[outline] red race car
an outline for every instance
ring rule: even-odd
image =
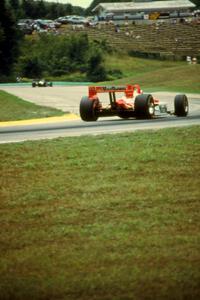
[[[182,94],[176,95],[174,101],[174,111],[168,111],[167,106],[168,105],[162,104],[161,105],[159,100],[154,98],[151,94],[144,94],[139,85],[135,84],[136,85],[116,86],[89,86],[88,91],[88,96],[82,97],[80,104],[80,116],[83,121],[96,121],[99,117],[112,116],[118,116],[124,119],[132,118],[145,119],[149,119],[155,116],[156,112],[163,113],[173,114],[179,117],[187,116],[189,110],[189,106],[187,96]],[[99,99],[98,94],[101,93],[109,93],[109,104],[105,106]],[[116,93],[123,94],[117,100]]]

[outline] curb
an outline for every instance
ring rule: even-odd
[[[0,122],[0,127],[13,126],[28,125],[37,124],[50,123],[62,121],[72,120],[76,120],[80,119],[78,115],[74,114],[64,114],[66,115],[55,117],[49,117],[45,118],[31,119],[15,121],[10,121]]]

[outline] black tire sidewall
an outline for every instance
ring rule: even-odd
[[[182,117],[187,116],[189,109],[187,96],[183,94],[184,95],[181,94],[177,95],[176,94],[174,101],[174,114],[179,117]]]
[[[87,96],[83,96],[80,103],[80,115],[82,120],[85,121],[96,121],[98,119],[98,115],[96,111],[95,112],[95,108],[98,104],[99,100],[98,99],[90,100]]]
[[[142,95],[138,95],[135,99],[135,112],[136,118],[147,118],[149,119],[153,117],[155,112],[155,108],[152,114],[151,112],[150,114],[149,109],[151,103],[153,103],[153,98],[151,94],[140,94]],[[155,105],[151,106],[154,107],[154,106]]]

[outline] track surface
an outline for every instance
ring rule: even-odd
[[[30,120],[25,122],[13,125],[13,123],[7,124],[0,124],[0,143],[16,142],[28,140],[33,140],[71,136],[76,136],[92,134],[94,135],[98,134],[113,133],[138,130],[150,129],[154,129],[192,125],[200,125],[200,95],[193,94],[188,95],[190,110],[188,117],[184,118],[179,118],[167,115],[159,116],[152,120],[137,120],[133,119],[127,120],[122,120],[116,117],[114,118],[101,118],[96,122],[84,122],[76,118],[72,120],[57,118],[34,122]],[[65,111],[69,111],[78,114],[80,100],[82,96],[87,95],[87,87],[83,86],[84,87],[63,87],[43,88],[21,87],[1,87],[1,89],[37,104],[59,108]],[[175,93],[156,92],[151,94],[163,102],[168,104],[169,109],[173,109],[173,101]]]

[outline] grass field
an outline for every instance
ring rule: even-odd
[[[0,249],[1,253],[0,266],[0,298],[4,300],[55,299],[135,300],[150,299],[198,300],[200,293],[200,220],[199,216],[200,200],[200,126],[181,129],[169,129],[93,137],[58,139],[50,141],[27,142],[15,144],[0,145],[0,192],[0,210],[1,216]]]
[[[25,101],[17,97],[6,92],[0,90],[0,122],[3,121],[19,120],[35,118],[41,118],[55,116],[63,115],[64,113],[63,111],[49,107],[41,106]]]
[[[200,64],[194,65],[189,65],[185,62],[171,61],[164,61],[145,59],[137,58],[124,55],[119,56],[115,55],[111,55],[107,57],[105,63],[108,69],[117,69],[121,70],[123,74],[123,78],[113,81],[114,84],[119,84],[136,83],[140,84],[143,89],[147,89],[150,91],[156,91],[160,90],[171,91],[194,93],[200,93]]]
[[[105,66],[107,70],[118,70],[122,72],[122,78],[104,82],[100,84],[118,84],[137,83],[141,85],[142,89],[150,91],[172,91],[188,93],[200,93],[200,64],[193,65],[189,65],[184,61],[173,61],[146,59],[132,57],[126,54],[117,54],[115,53],[105,57]],[[72,73],[72,74],[55,79],[58,81],[60,80],[65,81],[85,81],[84,74]],[[55,80],[54,78],[50,77],[49,80]]]

